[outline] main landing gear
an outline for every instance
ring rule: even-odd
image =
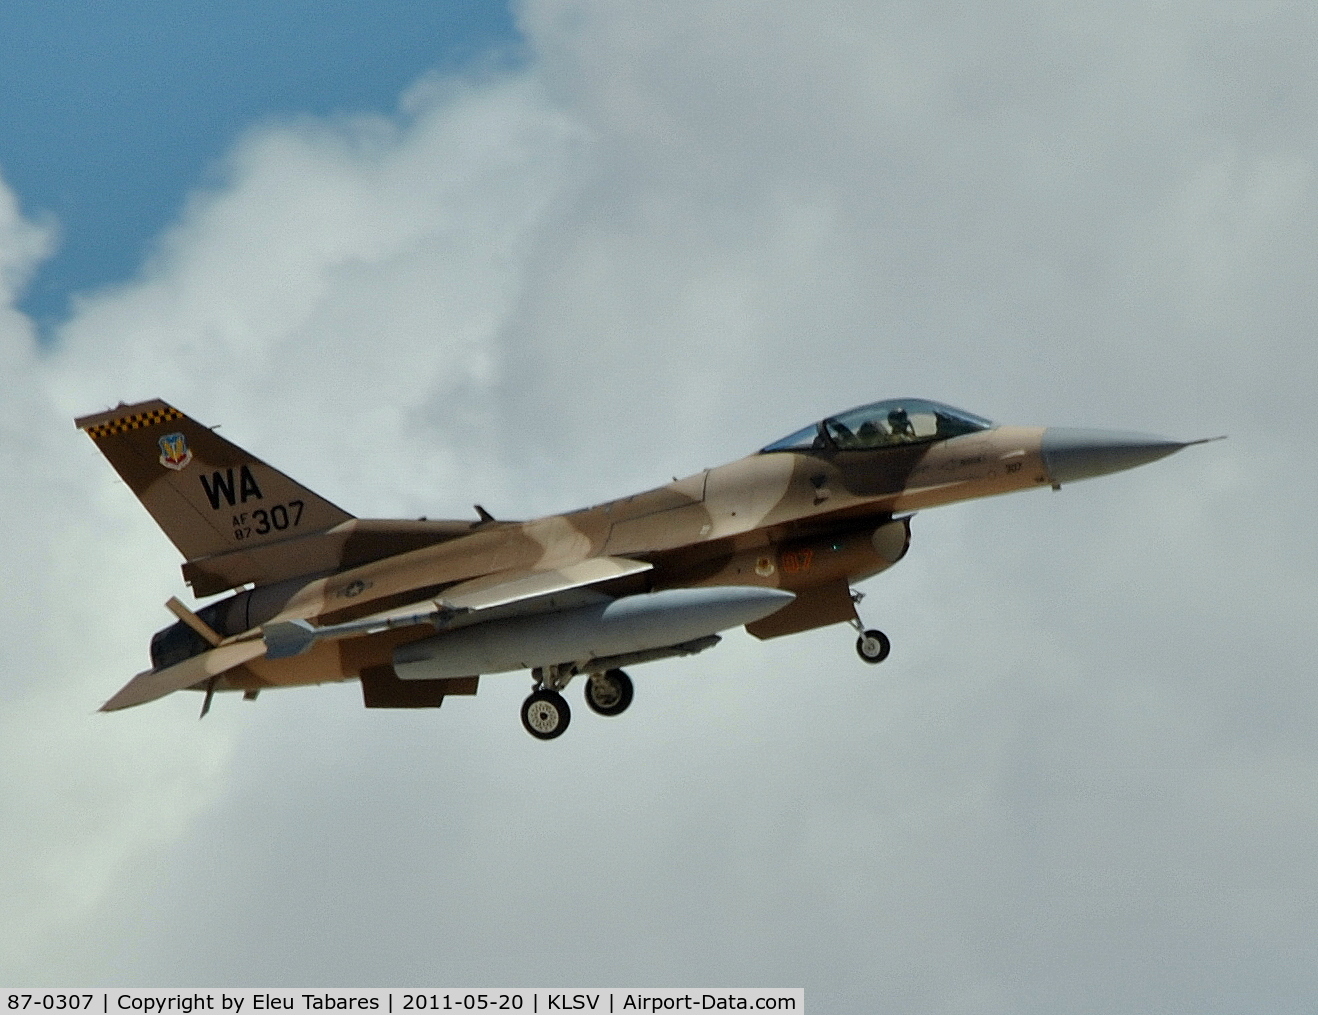
[[[575,666],[554,667],[533,669],[534,688],[521,707],[522,723],[527,732],[538,739],[547,740],[555,739],[566,731],[571,721],[571,710],[561,692],[575,674]],[[623,670],[614,668],[600,673],[589,674],[584,689],[585,701],[592,711],[605,716],[619,715],[632,703],[635,689],[630,678]]]
[[[632,702],[634,691],[632,681],[625,671],[615,668],[604,672],[591,674],[586,682],[584,694],[587,705],[598,714],[605,716],[615,716],[621,714]]]
[[[542,740],[554,739],[566,731],[571,719],[571,712],[566,701],[558,691],[548,688],[541,688],[533,691],[524,702],[521,709],[522,722],[526,730],[533,736]]]
[[[870,664],[877,664],[882,662],[890,655],[891,643],[887,635],[876,629],[865,629],[864,625],[857,614],[849,623],[859,632],[855,650],[863,661]],[[853,602],[857,604],[865,597],[863,593],[852,591]]]

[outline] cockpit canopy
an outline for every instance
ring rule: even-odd
[[[862,406],[814,424],[765,447],[762,452],[786,451],[876,449],[939,440],[992,428],[994,424],[984,418],[940,403],[922,399],[894,399]]]

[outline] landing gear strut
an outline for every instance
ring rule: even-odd
[[[587,705],[598,714],[606,716],[615,716],[621,714],[632,702],[634,691],[632,681],[624,670],[614,668],[600,673],[591,673],[585,685],[584,694]]]
[[[879,664],[887,658],[891,650],[891,641],[882,631],[875,629],[866,629],[857,615],[850,623],[860,634],[856,643],[856,651],[862,660],[870,664]],[[858,604],[863,597],[863,593],[852,591],[852,601]]]

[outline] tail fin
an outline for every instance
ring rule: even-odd
[[[87,433],[188,562],[237,550],[245,550],[327,530],[354,517],[164,402],[153,400],[77,419],[76,426]]]

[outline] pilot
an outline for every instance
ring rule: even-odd
[[[887,418],[888,426],[894,439],[901,440],[914,440],[916,435],[905,408],[897,407],[890,411]]]
[[[886,442],[886,435],[874,420],[866,420],[856,431],[856,439],[858,447],[870,448],[880,446]]]

